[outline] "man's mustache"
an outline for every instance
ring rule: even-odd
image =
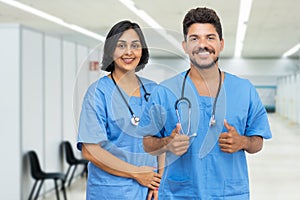
[[[192,52],[193,55],[196,54],[203,52],[207,52],[215,54],[215,51],[211,49],[209,49],[206,47],[204,48],[199,48],[193,51]]]

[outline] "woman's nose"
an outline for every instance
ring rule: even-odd
[[[130,45],[128,45],[125,50],[125,54],[131,55],[132,53],[132,49]]]

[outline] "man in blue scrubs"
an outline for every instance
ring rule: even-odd
[[[267,118],[267,114],[254,87],[249,81],[220,70],[218,64],[219,53],[224,49],[224,42],[220,20],[214,10],[207,8],[197,8],[189,11],[183,21],[184,40],[182,45],[190,60],[190,69],[181,73],[174,77],[161,83],[152,93],[150,99],[140,123],[141,131],[145,135],[143,142],[145,151],[155,155],[166,155],[164,172],[159,191],[159,199],[168,200],[176,199],[231,200],[250,200],[248,172],[245,152],[255,153],[261,150],[263,146],[263,139],[267,139],[272,137]]]

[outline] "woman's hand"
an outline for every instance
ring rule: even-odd
[[[161,175],[158,173],[157,173],[153,171],[157,168],[146,166],[140,166],[139,168],[138,166],[136,173],[133,174],[133,178],[140,184],[149,188],[150,189],[154,190],[158,189],[158,188],[160,184],[161,179]]]
[[[147,200],[158,200],[158,190],[150,190],[148,191]]]

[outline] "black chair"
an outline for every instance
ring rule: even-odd
[[[37,191],[35,196],[34,199],[35,200],[37,199],[40,192],[41,188],[43,184],[46,179],[53,179],[54,181],[56,193],[56,196],[58,200],[60,199],[59,196],[59,192],[57,182],[57,180],[61,180],[62,182],[62,188],[64,199],[67,200],[64,183],[65,185],[65,176],[64,174],[59,172],[53,173],[49,173],[42,171],[38,158],[38,157],[35,151],[29,151],[28,154],[30,162],[31,175],[35,180],[34,186],[33,187],[30,193],[28,200],[31,200],[33,196],[35,189],[38,184],[39,180],[40,182],[40,184]]]
[[[68,182],[68,187],[69,187],[73,178],[73,177],[78,165],[84,165],[84,168],[81,174],[82,177],[85,173],[87,176],[87,168],[88,160],[83,159],[79,159],[74,156],[73,148],[72,147],[69,141],[64,141],[63,144],[65,152],[66,160],[69,165],[69,167],[66,174],[66,182],[72,167],[74,166],[74,167]]]

